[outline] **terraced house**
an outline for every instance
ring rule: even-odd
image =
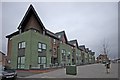
[[[89,54],[89,49],[87,52],[84,46],[84,48],[81,48],[78,44],[77,40],[74,40],[68,41],[66,36],[65,31],[54,33],[46,29],[44,25],[42,23],[40,19],[32,5],[31,4],[21,22],[18,27],[18,30],[15,32],[5,37],[8,38],[8,47],[7,58],[9,61],[9,63],[7,65],[14,69],[43,69],[57,67],[64,67],[68,65],[79,65],[83,64],[94,63],[94,59],[95,60],[93,52],[91,50]],[[87,55],[91,55],[89,61],[89,56]]]

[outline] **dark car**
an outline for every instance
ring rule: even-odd
[[[4,70],[2,73],[2,78],[3,80],[6,79],[10,79],[8,78],[15,79],[16,79],[17,75],[17,72],[13,69],[6,69],[8,70]]]

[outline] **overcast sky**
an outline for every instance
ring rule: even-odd
[[[72,3],[65,2],[59,3],[61,2],[55,3],[56,2],[51,2],[43,3],[45,2],[35,3],[19,3],[15,2],[17,3],[2,3],[2,51],[6,53],[7,51],[7,38],[6,40],[5,36],[16,31],[19,24],[28,8],[30,4],[33,4],[34,7],[43,23],[46,29],[47,29],[55,33],[60,31],[65,30],[68,40],[70,40],[77,39],[80,46],[81,45],[85,44],[84,45],[89,48],[93,51],[96,52],[96,56],[101,53],[102,49],[102,45],[104,40],[106,40],[106,42],[108,42],[110,50],[109,55],[112,58],[117,57],[118,53],[118,7],[117,2],[112,3],[108,2],[75,2],[77,3],[70,2]]]

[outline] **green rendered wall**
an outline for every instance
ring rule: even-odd
[[[22,33],[13,37],[12,38],[12,48],[11,61],[11,68],[16,69],[17,69],[17,64],[18,50],[18,43],[24,41],[26,42],[26,47],[25,52],[26,54],[25,55],[26,59],[25,57],[25,63],[28,63],[26,64],[25,65],[25,69],[29,69],[28,64],[29,66],[30,58],[30,31],[29,31]]]
[[[38,65],[38,42],[45,43],[47,45],[46,54],[47,52],[46,56],[47,62],[46,60],[47,64],[46,64],[48,68],[51,62],[51,57],[50,50],[50,46],[51,42],[50,44],[50,38],[49,37],[44,35],[37,32],[31,31],[31,57],[32,55],[31,60],[31,64],[33,67],[37,67]]]
[[[60,43],[59,48],[59,60],[58,61],[61,65],[62,59],[62,55],[61,50],[64,50],[62,49],[66,50],[66,54],[67,56],[69,51],[71,53],[70,56],[72,58],[72,50],[71,46],[68,45],[64,43]],[[72,60],[71,58],[70,61],[71,65],[72,64]],[[67,60],[66,63],[67,65]]]
[[[51,55],[49,51],[50,49],[50,38],[37,32],[32,31],[34,30],[30,30],[28,31],[27,31],[18,35],[13,37],[12,40],[12,48],[13,46],[12,50],[11,61],[11,66],[13,69],[17,69],[17,63],[18,49],[18,43],[24,41],[26,42],[25,55],[25,68],[23,69],[29,69],[31,64],[33,68],[34,67],[37,67],[38,65],[38,42],[41,42],[46,44],[47,46],[46,54],[47,52],[46,57],[47,55],[46,59],[47,57],[46,63],[47,61],[46,65],[49,67],[50,62],[51,64]]]
[[[76,54],[78,54],[78,63],[76,64],[80,65],[81,63],[81,58],[82,60],[81,56],[82,57],[81,55],[81,51],[78,49],[76,49]]]

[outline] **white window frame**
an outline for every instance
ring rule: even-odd
[[[38,57],[38,64],[42,63],[41,62],[41,57]]]
[[[23,42],[21,44],[21,48],[25,48],[26,44],[27,43]]]
[[[18,43],[18,47],[20,50],[21,46],[21,43]]]
[[[21,49],[26,47],[26,42],[24,40],[23,42],[19,42],[18,44],[18,48]]]
[[[47,47],[46,44],[42,43],[42,49],[45,50],[46,50]]]
[[[38,48],[42,48],[42,43],[39,42],[38,44]]]
[[[46,57],[40,57],[39,55],[38,60],[38,64],[46,64]]]
[[[25,65],[25,56],[23,57],[18,57],[17,66],[18,69],[24,69]]]
[[[46,57],[41,57],[41,64],[45,64],[46,62]]]
[[[25,57],[21,57],[21,64],[25,64]]]
[[[42,51],[47,49],[47,45],[44,43],[38,42],[38,51],[41,52],[42,52]]]
[[[58,38],[61,38],[61,35],[58,35]]]

